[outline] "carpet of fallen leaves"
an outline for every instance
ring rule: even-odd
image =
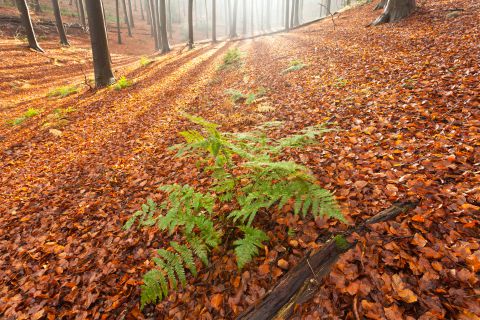
[[[14,119],[31,107],[42,112],[16,126],[0,124],[0,317],[8,319],[50,319],[171,318],[209,319],[232,318],[262,296],[305,252],[322,244],[324,238],[347,227],[334,221],[299,219],[286,210],[261,221],[272,239],[258,258],[241,272],[237,271],[230,247],[212,251],[212,266],[203,268],[199,277],[155,307],[139,311],[139,285],[153,251],[171,239],[152,230],[125,232],[120,227],[148,196],[161,197],[156,190],[158,184],[176,182],[201,187],[207,179],[192,163],[176,158],[167,147],[180,141],[177,132],[189,125],[179,114],[179,110],[197,114],[222,125],[223,130],[242,131],[266,121],[281,120],[286,123],[273,135],[283,135],[313,124],[327,121],[338,130],[325,134],[318,146],[284,154],[285,159],[293,159],[310,167],[324,187],[334,191],[349,222],[357,223],[402,199],[415,198],[421,201],[413,212],[374,226],[365,236],[353,235],[359,244],[341,258],[312,302],[295,310],[297,319],[480,319],[480,219],[480,6],[475,0],[422,0],[415,15],[399,23],[366,28],[379,12],[372,12],[373,3],[336,15],[334,25],[330,19],[284,34],[250,40],[199,46],[191,51],[179,52],[157,57],[153,63],[143,68],[135,57],[112,56],[116,72],[134,81],[133,86],[119,92],[108,89],[93,91],[82,86],[85,70],[91,67],[88,48],[59,49],[55,42],[45,46],[46,56],[26,50],[19,41],[1,39],[0,94],[0,119]],[[252,92],[261,87],[267,88],[267,95],[253,105],[233,105],[224,91],[229,88]],[[245,52],[245,64],[238,70],[218,70],[223,54],[234,46]],[[67,84],[80,84],[81,92],[62,99],[44,97],[53,88]],[[282,74],[294,58],[308,65],[299,71]],[[53,110],[68,110],[60,119]],[[452,8],[464,9],[451,14]]]

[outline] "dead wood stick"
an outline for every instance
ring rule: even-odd
[[[258,320],[271,319],[287,319],[296,306],[305,302],[312,298],[321,285],[323,279],[329,272],[341,255],[356,245],[347,241],[345,237],[355,232],[359,233],[365,231],[369,225],[394,219],[400,214],[408,211],[416,207],[418,203],[406,201],[395,204],[389,208],[368,219],[363,223],[346,231],[341,235],[337,235],[331,239],[321,248],[311,252],[286,274],[282,278],[273,289],[268,292],[259,302],[251,306],[236,319]]]

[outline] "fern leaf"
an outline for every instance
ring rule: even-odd
[[[197,276],[197,271],[195,263],[192,252],[191,251],[188,247],[184,246],[172,241],[170,244],[180,255],[185,265],[190,271],[194,276]]]
[[[233,242],[235,248],[235,252],[237,259],[237,264],[239,269],[241,269],[257,255],[258,255],[258,249],[262,247],[262,242],[269,239],[267,235],[262,231],[252,227],[244,226],[239,228],[244,232],[245,235],[243,239],[239,239]]]
[[[141,309],[143,309],[145,305],[151,303],[155,303],[159,300],[162,300],[168,293],[167,283],[164,274],[160,270],[154,269],[149,271],[144,275],[143,279],[144,283],[141,287]]]

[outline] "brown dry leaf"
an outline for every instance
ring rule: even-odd
[[[411,290],[407,288],[405,288],[405,284],[403,282],[401,278],[398,274],[394,274],[392,277],[393,282],[392,283],[393,288],[398,295],[404,302],[409,303],[413,303],[417,301],[418,299],[414,292]]]
[[[219,310],[223,301],[223,295],[221,294],[214,294],[210,300],[210,302],[211,306],[217,310]]]
[[[427,243],[428,242],[421,234],[417,233],[416,232],[411,242],[413,244],[420,247],[424,247]]]

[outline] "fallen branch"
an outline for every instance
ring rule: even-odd
[[[269,319],[287,319],[297,305],[304,303],[311,299],[322,284],[322,280],[329,272],[341,255],[355,246],[356,242],[350,243],[345,238],[355,232],[360,233],[364,232],[369,225],[394,219],[400,214],[411,210],[417,206],[417,202],[406,201],[395,204],[359,225],[350,228],[345,232],[332,238],[321,248],[311,252],[304,258],[281,279],[274,288],[267,293],[257,304],[251,306],[236,319],[260,320]]]

